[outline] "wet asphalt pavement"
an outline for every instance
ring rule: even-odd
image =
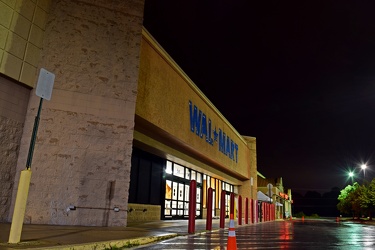
[[[339,249],[347,250],[360,249],[364,250],[375,249],[375,225],[357,223],[348,221],[346,222],[338,222],[334,219],[320,220],[292,220],[269,222],[246,226],[242,226],[235,229],[237,246],[238,249]],[[186,235],[167,240],[154,244],[137,247],[132,249],[227,249],[228,229],[220,229],[215,231],[194,235]]]

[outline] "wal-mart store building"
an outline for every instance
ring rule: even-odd
[[[20,172],[25,169],[35,117],[40,103],[40,98],[34,94],[40,68],[44,68],[56,75],[51,100],[44,100],[31,167],[32,174],[24,223],[40,224],[102,226],[125,226],[128,222],[137,220],[184,219],[188,218],[189,186],[192,179],[197,183],[197,218],[205,218],[207,214],[207,189],[213,188],[212,215],[219,216],[221,193],[225,191],[226,209],[228,214],[231,192],[238,198],[253,200],[255,204],[257,190],[256,141],[254,137],[240,135],[143,27],[143,1],[64,1],[32,0],[10,1],[0,0],[0,149],[1,221],[11,221],[12,219]]]

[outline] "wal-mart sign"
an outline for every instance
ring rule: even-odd
[[[197,105],[193,105],[192,101],[189,101],[190,123],[190,130],[197,136],[198,136],[207,143],[212,146],[216,143],[219,151],[237,163],[238,161],[238,146],[222,129],[214,127],[211,121],[202,110],[198,109]]]

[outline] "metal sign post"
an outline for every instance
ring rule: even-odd
[[[20,242],[23,223],[26,207],[30,183],[31,177],[31,165],[39,122],[40,118],[40,114],[42,105],[44,99],[50,100],[52,93],[53,86],[55,75],[42,68],[39,75],[36,91],[36,95],[41,97],[40,101],[37,115],[35,119],[34,124],[28,155],[26,166],[25,170],[21,171],[19,182],[13,214],[10,232],[9,239],[8,243],[18,243]]]
[[[267,186],[268,190],[269,198],[269,203],[272,203],[272,197],[273,193],[272,190],[273,186],[270,182]]]
[[[43,98],[40,98],[40,101],[38,110],[37,115],[35,118],[33,130],[31,139],[29,149],[27,161],[26,165],[26,169],[30,169],[34,150],[35,142],[38,128],[39,124],[40,117],[40,113],[43,101]]]

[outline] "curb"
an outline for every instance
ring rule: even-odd
[[[48,249],[71,250],[82,250],[105,249],[121,249],[130,248],[142,245],[144,245],[160,241],[178,236],[178,234],[174,233],[172,234],[168,234],[160,236],[156,236],[142,237],[130,239],[118,240],[114,240],[98,242],[87,243],[77,244],[58,246],[38,247],[37,249],[43,250],[44,249]],[[17,248],[21,244],[8,244],[7,246],[11,248],[13,247]],[[22,243],[23,246],[27,245],[27,241]],[[35,244],[32,246],[35,247]]]

